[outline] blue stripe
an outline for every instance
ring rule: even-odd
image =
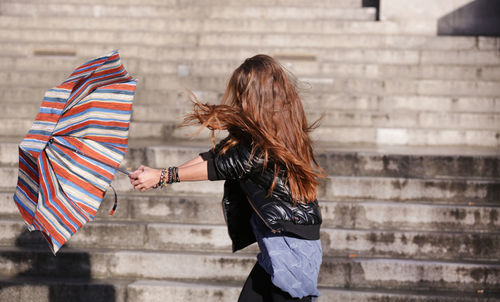
[[[74,234],[72,230],[64,223],[54,211],[49,208],[47,202],[46,197],[42,191],[40,195],[43,199],[41,201],[47,211],[51,212],[59,225],[66,230],[69,234]],[[67,216],[60,208],[55,201],[51,200],[52,193],[50,185],[47,185],[45,189],[49,192],[47,197],[50,204],[57,209],[60,214],[61,215],[66,218],[67,221],[77,229],[78,228]],[[41,178],[48,184],[48,180],[47,179],[48,175],[41,173]],[[40,168],[42,171],[45,170],[43,160],[40,163]],[[56,227],[49,218],[44,216],[50,223]],[[55,181],[57,185],[57,180],[55,180]]]
[[[36,175],[39,175],[39,172],[33,169],[29,163],[22,157],[19,157],[19,161],[23,163],[27,166],[30,171]],[[28,178],[30,178],[29,175]],[[20,171],[22,171],[21,169]]]
[[[126,131],[130,128],[126,127],[114,127],[95,125],[88,125],[78,129],[67,132],[64,132],[64,134],[69,136],[70,135],[80,132],[84,130],[93,129],[104,129],[120,131]],[[121,138],[125,138],[126,136],[120,137],[122,136],[117,136],[115,137]],[[87,133],[84,135],[88,135],[91,133]],[[105,135],[110,137],[112,136],[110,135]]]
[[[19,205],[21,207],[33,217],[35,216],[35,213],[31,211],[32,210],[28,208],[24,202],[25,201],[20,200],[16,193],[15,195],[14,193],[14,200],[18,206]],[[22,195],[26,196],[28,200],[30,200],[22,190],[18,189],[15,193],[20,192],[23,194]]]
[[[51,136],[52,132],[47,131],[43,130],[31,130],[27,133],[30,134],[43,135],[47,136]]]
[[[64,122],[68,120],[70,120],[92,112],[103,113],[119,114],[123,115],[127,115],[131,116],[132,110],[119,110],[113,109],[99,108],[91,107],[79,113],[72,114],[67,116],[64,116],[60,118],[59,123]],[[105,121],[119,121],[123,122],[125,120],[115,119],[109,119],[98,117],[94,118],[97,119],[101,119]],[[76,106],[72,108],[76,108],[78,106]]]
[[[23,150],[29,152],[27,151],[32,151],[38,153],[40,153],[43,149],[44,148],[38,149],[34,148],[30,148],[22,147]]]
[[[88,194],[85,196],[89,199],[95,200],[99,204],[101,203],[102,199],[98,197],[94,198],[91,198],[91,197],[87,191],[82,189],[82,188],[71,182],[66,179],[62,179],[64,180],[59,180],[66,185],[75,189],[81,193]],[[77,201],[97,211],[99,207],[95,208],[95,207],[90,205],[87,201],[83,200],[72,194],[67,192],[65,192],[68,196],[70,198],[74,201]],[[89,216],[94,217],[88,213],[87,213]]]
[[[127,153],[117,148],[128,148],[128,146],[127,144],[109,143],[101,143],[102,145],[109,146],[113,151],[122,155],[126,155],[124,154]],[[118,138],[120,137],[116,136],[114,137]],[[95,135],[97,136],[97,134],[92,134]]]
[[[47,91],[49,92],[61,92],[68,93],[71,91],[67,89],[56,88],[52,88]]]
[[[85,104],[94,101],[108,101],[116,103],[120,103],[127,104],[132,103],[132,100],[127,100],[116,98],[90,98],[83,101],[78,104]],[[101,92],[95,91],[94,92],[100,93]]]
[[[135,91],[120,90],[112,89],[101,89],[99,88],[94,91],[97,93],[108,93],[119,94],[134,95],[135,93]]]
[[[27,139],[25,139],[24,138],[23,143],[25,142],[38,143],[46,143],[46,141],[44,140],[42,140],[31,138]],[[23,147],[23,149],[27,149],[25,148]]]
[[[40,107],[39,112],[40,113],[56,114],[61,115],[63,111],[64,110],[60,109],[49,107]]]
[[[100,202],[100,197],[97,196],[92,194],[86,190],[85,190],[79,186],[69,180],[64,178],[60,178],[59,181],[81,193],[85,194],[85,196],[92,200],[99,202]],[[73,200],[75,200],[75,199],[84,204],[87,204],[87,202],[78,198],[74,196],[73,195]],[[70,194],[68,192],[64,192],[68,195]]]
[[[88,145],[85,141],[86,140],[93,141],[91,142],[97,143],[101,146],[105,148],[121,155],[124,156],[126,152],[124,152],[116,147],[117,146],[123,146],[124,148],[128,148],[128,144],[118,144],[102,142],[98,142],[93,140],[90,140],[85,138],[73,137],[78,139],[87,146],[97,152],[103,156],[108,157],[107,153],[104,153]],[[56,136],[57,140],[66,145],[70,147],[74,148],[74,146],[66,140],[64,136]],[[107,135],[104,137],[108,137],[123,138],[123,137],[115,135],[113,136]],[[93,135],[102,137],[102,136],[96,133],[92,133],[87,135]],[[114,158],[112,158],[110,159],[116,162],[118,161]],[[110,171],[112,170],[108,170],[106,171]],[[110,167],[105,166],[108,168]],[[115,170],[114,168],[113,171]]]
[[[43,101],[45,102],[58,103],[66,103],[67,99],[66,98],[52,97],[44,97]]]
[[[49,122],[36,120],[34,123],[34,125],[40,125],[53,126],[57,124],[56,122]]]
[[[52,145],[50,150],[52,150],[62,157],[68,161],[73,165],[81,169],[99,179],[109,184],[112,181],[99,173],[75,161],[66,154],[62,152],[62,151],[59,147]],[[103,170],[105,170],[110,173],[114,173],[114,169],[109,168],[85,156],[84,159],[89,161],[90,163],[100,167],[103,166]],[[67,165],[52,156],[47,154],[51,160],[57,163],[61,166],[67,167]],[[100,188],[100,189],[104,190],[106,189],[94,183],[89,180],[82,177],[75,172],[71,171],[79,177],[82,178],[96,187]],[[77,155],[81,158],[83,156]]]
[[[32,188],[30,184],[29,184],[24,180],[20,178],[19,177],[18,182],[22,184],[26,187],[28,191],[36,196],[38,195],[38,191],[36,191]],[[31,200],[31,198],[27,196],[23,190],[20,190],[27,199],[30,200],[35,204],[35,202]]]
[[[93,87],[100,85],[101,84],[99,83],[104,81],[98,81],[101,79],[108,78],[107,81],[117,82],[120,79],[124,79],[128,77],[128,73],[126,73],[118,77],[119,76],[116,75],[122,74],[124,70],[123,66],[119,66],[122,67],[117,72],[104,75],[100,76],[92,77],[88,79],[83,83],[82,83],[78,89],[71,94],[69,98],[77,98],[84,92]],[[111,80],[114,76],[117,76],[115,79]]]
[[[100,72],[116,68],[120,69],[116,72],[107,74],[99,76],[95,76],[89,77],[86,81],[81,84],[79,89],[70,95],[78,94],[82,89],[84,89],[91,82],[93,83],[89,85],[95,85],[99,83],[101,81],[94,81],[100,79],[113,77],[113,76],[121,74],[125,70],[123,66],[123,65],[119,66],[115,66],[107,68],[104,68],[98,71]],[[125,73],[125,74],[121,76],[116,79],[117,80],[128,75],[128,73]]]

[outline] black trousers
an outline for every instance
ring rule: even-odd
[[[304,297],[300,299],[291,297],[288,293],[283,291],[272,283],[271,276],[257,263],[256,263],[246,281],[241,292],[238,302],[284,302],[288,301],[299,302],[311,302],[311,297]]]

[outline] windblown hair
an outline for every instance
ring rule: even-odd
[[[242,141],[252,141],[252,156],[260,156],[264,158],[264,169],[269,162],[280,163],[287,171],[280,171],[279,165],[274,164],[274,179],[268,194],[271,194],[276,182],[277,175],[283,173],[290,189],[294,202],[313,202],[316,198],[316,188],[319,183],[318,179],[324,177],[323,171],[319,166],[314,157],[309,132],[318,125],[316,121],[312,126],[308,124],[298,91],[296,79],[271,57],[266,55],[257,55],[247,59],[233,72],[219,106],[205,103],[200,103],[193,94],[194,104],[193,113],[186,115],[183,125],[190,125],[201,124],[200,132],[205,126],[212,131],[212,139],[215,143],[214,130],[226,130],[231,134],[231,138],[222,149],[221,154]],[[258,149],[260,154],[255,154]]]

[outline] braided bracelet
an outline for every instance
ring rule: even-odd
[[[175,182],[180,182],[180,179],[178,173],[178,167],[169,167],[168,169],[168,173],[167,184],[171,184]]]

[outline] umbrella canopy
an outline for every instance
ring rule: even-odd
[[[67,240],[87,222],[93,220],[104,196],[128,148],[128,134],[136,83],[121,63],[119,55],[117,51],[90,61],[76,69],[67,80],[57,87],[47,91],[33,126],[19,146],[19,175],[17,188],[14,197],[15,202],[30,231],[39,230],[47,240],[54,255]]]

